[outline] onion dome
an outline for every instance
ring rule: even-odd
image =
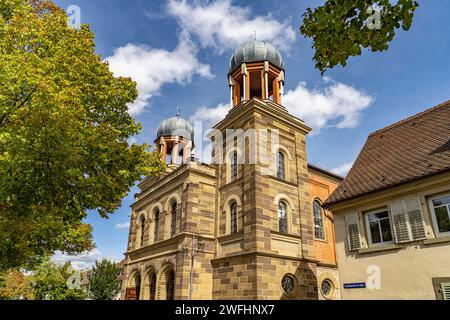
[[[255,62],[260,61],[267,61],[280,69],[284,70],[284,63],[281,55],[279,51],[272,45],[264,41],[259,41],[255,40],[246,43],[239,48],[235,50],[235,52],[231,58],[230,65],[230,73],[234,71],[237,68],[243,63]]]
[[[159,125],[157,131],[157,140],[163,137],[170,137],[177,136],[182,137],[188,140],[194,141],[194,129],[192,125],[186,120],[178,116],[176,117],[170,118],[162,121]]]

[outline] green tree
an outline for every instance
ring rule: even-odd
[[[108,260],[109,259],[105,259],[96,262],[89,274],[89,294],[92,299],[97,300],[112,300],[120,293],[121,287],[121,283],[119,279],[120,269],[116,263]]]
[[[36,300],[85,300],[87,297],[87,293],[81,288],[80,283],[79,274],[71,267],[71,263],[68,262],[63,265],[59,265],[49,260],[47,260],[37,267],[31,276],[34,292],[34,296]],[[72,281],[73,277],[76,281]]]
[[[299,31],[306,37],[312,38],[315,51],[314,59],[317,68],[323,73],[327,70],[339,65],[345,66],[349,57],[361,55],[363,48],[369,49],[373,52],[380,52],[388,49],[397,29],[401,28],[406,31],[411,27],[415,11],[419,5],[415,0],[398,0],[394,3],[389,0],[327,0],[323,5],[313,9],[308,8],[304,15],[304,21]],[[376,11],[380,13],[378,26]]]
[[[157,154],[147,145],[130,145],[127,140],[141,131],[141,126],[129,115],[127,105],[137,98],[136,83],[128,78],[114,77],[108,66],[95,52],[94,35],[85,24],[78,30],[68,26],[66,13],[49,0],[0,0],[0,235],[0,270],[18,267],[31,267],[58,250],[70,254],[79,253],[94,248],[91,226],[83,223],[89,211],[96,210],[105,219],[116,210],[134,183],[144,176],[159,173],[164,167]]]

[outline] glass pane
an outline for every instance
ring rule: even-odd
[[[167,277],[166,292],[166,300],[174,300],[174,284],[175,278],[174,273],[172,270]]]
[[[284,276],[282,280],[282,287],[285,293],[289,294],[293,292],[294,290],[295,282],[292,277],[288,276]]]
[[[282,233],[287,233],[287,223],[286,219],[284,219],[280,218],[279,221],[279,232]]]
[[[157,212],[155,213],[154,228],[154,242],[157,242],[158,241],[158,237],[159,221],[159,212]]]
[[[386,212],[382,212],[371,214],[369,216],[369,221],[376,221],[380,219],[388,218],[389,216],[387,210]]]
[[[315,231],[315,238],[318,239],[324,239],[323,230],[324,229],[320,226],[316,226]]]
[[[448,211],[448,207],[440,207],[434,209],[439,230],[440,233],[449,232],[450,232],[450,221]]]
[[[175,235],[176,231],[176,221],[177,215],[176,217],[177,206],[175,202],[173,205],[172,203],[172,211],[171,228],[171,237],[173,237]]]
[[[279,232],[283,233],[287,233],[287,223],[286,212],[287,208],[285,203],[281,202],[280,202],[278,206],[279,227]]]
[[[379,228],[378,221],[373,221],[368,224],[370,224],[370,228],[372,243],[381,243],[382,241],[380,237],[380,232]]]
[[[380,223],[382,235],[382,241],[384,242],[388,242],[393,240],[392,235],[390,224],[390,220],[388,219],[382,219],[384,220],[380,220]]]
[[[230,211],[231,209],[231,232],[233,233],[237,233],[237,204],[235,203],[234,202],[231,206]]]
[[[330,282],[326,280],[322,282],[322,292],[325,296],[329,296],[330,295],[332,290],[332,286]]]
[[[278,209],[278,214],[280,219],[284,219],[286,215],[286,205],[282,202],[280,202]]]
[[[446,204],[450,204],[450,196],[446,196],[438,199],[433,200],[433,205],[434,207],[439,206],[445,205]]]
[[[280,179],[284,179],[285,177],[284,159],[284,156],[280,151],[277,155],[277,177]]]

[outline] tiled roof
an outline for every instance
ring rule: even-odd
[[[369,137],[354,165],[342,183],[327,200],[325,205],[329,205],[369,193],[377,191],[446,171],[450,169],[450,100],[439,105],[373,133]]]

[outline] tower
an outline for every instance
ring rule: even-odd
[[[303,121],[289,114],[283,105],[284,65],[281,54],[270,44],[260,41],[250,41],[237,49],[231,59],[229,76],[232,109],[226,117],[214,127],[222,138],[223,146],[216,146],[214,157],[218,159],[217,150],[222,150],[223,164],[216,166],[218,198],[216,259],[212,262],[214,273],[213,297],[220,299],[278,299],[282,298],[303,299],[317,299],[316,261],[313,256],[313,226],[308,181],[308,166],[306,154],[306,136],[311,130]]]
[[[179,112],[177,112],[177,116],[172,118],[167,119],[161,122],[157,130],[157,137],[154,143],[158,146],[162,159],[162,161],[169,165],[180,165],[187,162],[189,160],[194,147],[194,131],[192,125],[186,120],[180,117]]]
[[[238,105],[243,101],[247,101],[255,97],[264,100],[271,100],[276,103],[282,104],[283,93],[284,89],[284,63],[281,54],[271,44],[261,41],[256,41],[248,42],[236,50],[231,59],[230,66],[230,70],[228,75],[231,99],[230,104],[234,107]]]

